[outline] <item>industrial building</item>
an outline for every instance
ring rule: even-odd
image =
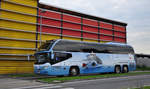
[[[127,24],[122,22],[112,20],[78,12],[57,7],[41,3],[40,4],[38,0],[0,0],[0,74],[19,73],[32,73],[34,69],[33,68],[34,60],[35,60],[33,55],[34,53],[41,44],[47,40],[57,39],[61,39],[76,40],[81,41],[96,42],[100,43],[113,42],[126,43],[127,38],[126,35],[126,28]]]

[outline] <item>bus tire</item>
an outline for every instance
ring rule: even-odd
[[[115,66],[115,73],[117,74],[121,73],[121,67],[119,66]]]
[[[70,76],[75,76],[79,75],[79,68],[77,67],[71,67],[69,73]]]
[[[121,72],[125,73],[128,73],[128,66],[123,66],[123,71]]]

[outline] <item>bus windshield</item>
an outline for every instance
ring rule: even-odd
[[[49,62],[49,58],[50,58],[48,55],[48,53],[39,53],[35,55],[36,60],[35,64],[43,64],[47,62]]]
[[[55,41],[54,40],[50,40],[48,41],[47,41],[40,46],[38,50],[39,51],[48,51],[52,46]]]

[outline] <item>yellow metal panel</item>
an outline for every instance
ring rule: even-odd
[[[0,49],[0,53],[3,54],[34,54],[35,52],[36,51],[30,50],[23,50],[11,49]]]
[[[28,56],[15,56],[5,55],[1,55],[0,58],[2,60],[10,59],[11,60],[28,60]],[[36,59],[32,56],[30,56],[30,60],[34,60]],[[1,65],[0,64],[0,66],[1,66]]]
[[[18,29],[19,30],[20,29],[28,31],[32,31],[36,32],[36,25],[32,24],[28,24],[16,22],[10,21],[0,20],[0,27],[9,28],[14,29]]]
[[[5,67],[0,67],[0,71],[9,71],[7,70],[12,71],[16,71],[16,67],[14,67],[10,66],[12,67],[7,67],[3,66]]]
[[[9,74],[16,73],[16,67],[5,67],[5,70],[3,66],[2,69],[0,66],[0,74]]]
[[[80,41],[82,40],[79,38],[67,37],[63,37],[63,39],[69,40],[73,40]]]
[[[0,67],[4,67],[2,66],[7,67],[11,66],[16,67],[21,66],[28,67],[32,67],[34,62],[35,61],[14,61],[6,60],[8,61],[4,60],[2,61],[1,59],[0,63]]]
[[[35,48],[35,42],[26,41],[22,41],[10,40],[0,39],[0,47],[12,47],[25,48]]]
[[[16,31],[4,30],[0,29],[0,37],[5,37],[12,38],[23,39],[27,39],[36,40],[36,34],[34,33],[20,32]]]
[[[12,0],[10,1],[14,2],[26,5],[37,7],[37,0]]]
[[[33,63],[31,62],[21,62],[19,63],[15,61],[8,61],[7,63],[3,62],[4,63],[0,63],[1,64],[0,67],[5,67],[3,66],[8,67],[14,66],[17,67],[32,67],[33,65]]]
[[[33,73],[34,69],[33,67],[17,67],[17,73]]]
[[[100,43],[106,43],[110,41],[108,41],[100,41]]]
[[[1,4],[1,8],[4,9],[16,11],[25,13],[37,15],[37,10],[38,9],[29,7],[18,5],[13,4],[6,2],[2,1]],[[24,0],[19,0],[22,1],[26,1]]]
[[[89,40],[85,39],[82,41],[91,42],[97,42],[99,41],[93,40]]]
[[[19,73],[33,73],[34,68],[33,67],[34,61],[0,61],[0,66],[1,64],[0,69],[0,74],[6,74]]]
[[[60,39],[60,36],[48,35],[44,34],[44,36],[42,33],[41,38],[41,40],[49,40]],[[38,35],[38,40],[40,40],[40,35]]]
[[[2,18],[13,19],[14,20],[27,22],[36,23],[36,19],[38,18],[32,16],[20,14],[14,13],[13,12],[1,11],[1,13],[0,17]]]

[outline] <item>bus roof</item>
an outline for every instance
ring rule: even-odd
[[[111,45],[115,46],[113,45],[118,46],[126,46],[133,47],[129,45],[124,43],[110,42],[104,43],[90,42],[81,41],[73,40],[59,39],[55,39],[55,40],[68,42],[72,42],[83,43],[92,44],[105,45]],[[46,40],[49,41],[51,40]]]

